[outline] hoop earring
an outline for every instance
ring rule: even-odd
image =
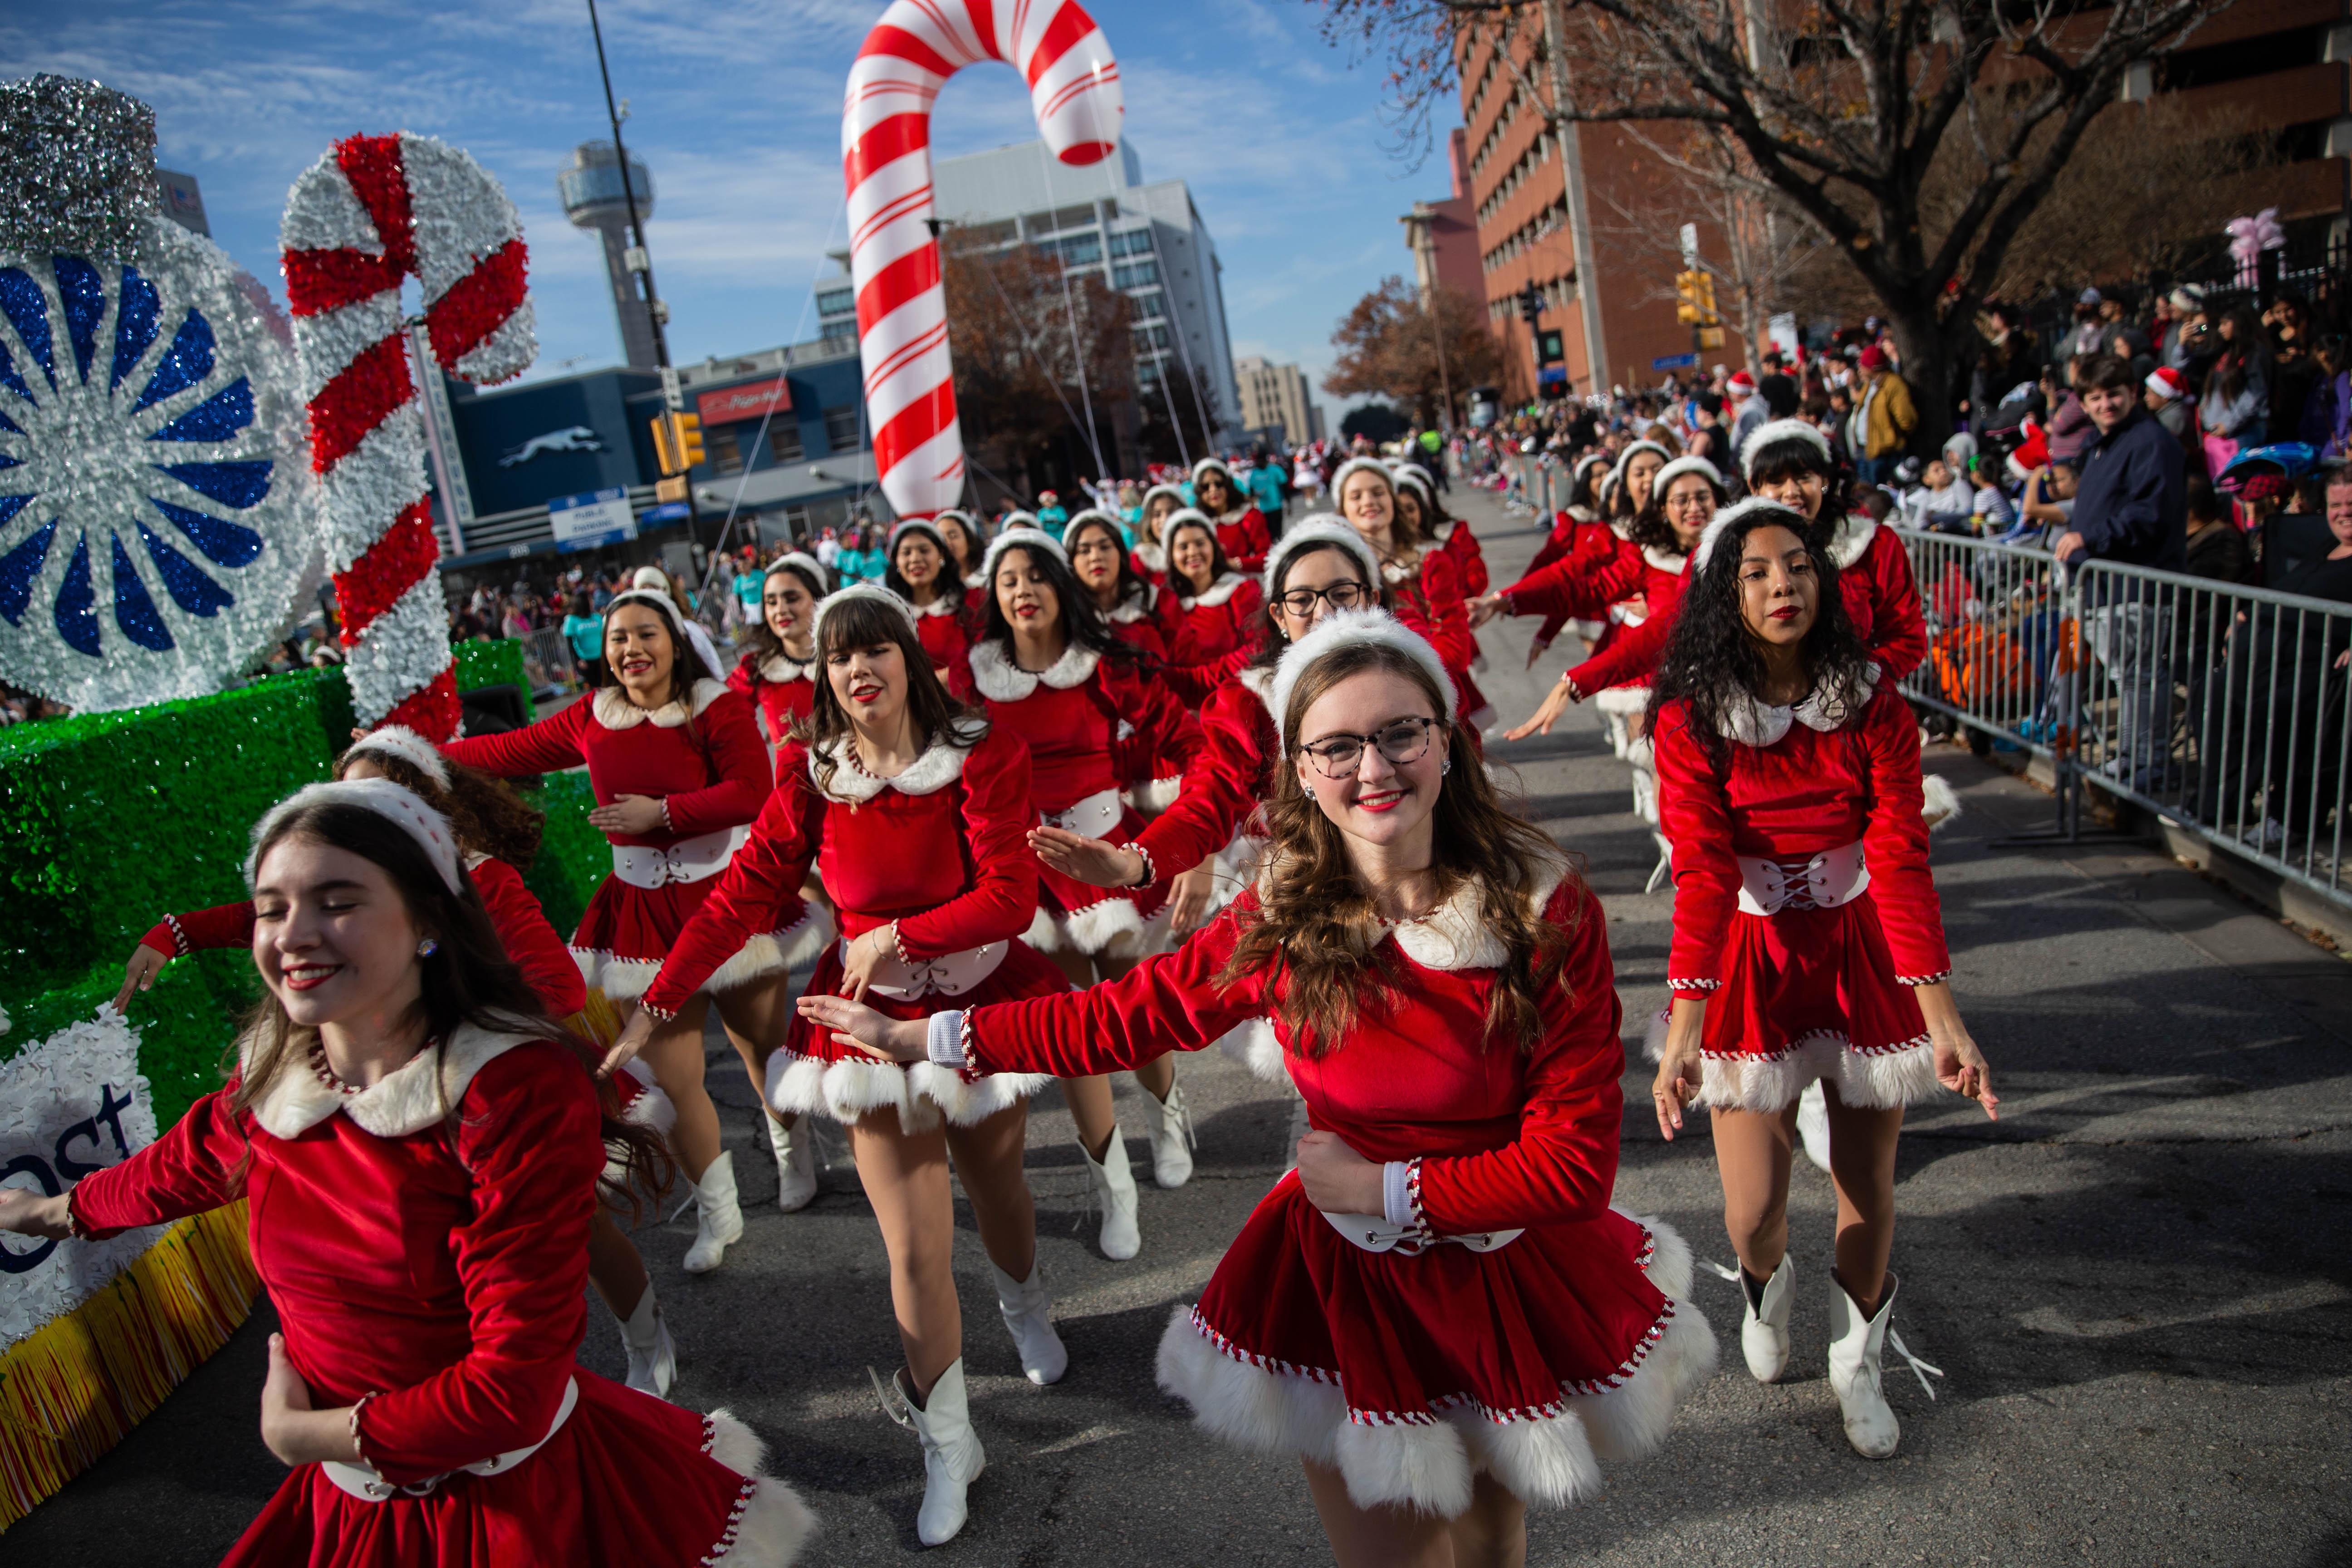
[[[431,957],[437,950],[437,941],[428,937],[420,942],[416,952],[420,958]]]

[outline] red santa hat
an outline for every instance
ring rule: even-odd
[[[2157,369],[2145,379],[2145,386],[2168,402],[2188,396],[2189,390],[2189,384],[2180,372],[2169,366],[2164,366]]]
[[[1751,395],[1755,391],[1756,384],[1750,373],[1743,369],[1729,377],[1727,384],[1732,396],[1742,397]]]
[[[2051,460],[2050,446],[2045,433],[2039,426],[2028,421],[2024,427],[2027,432],[2025,440],[2009,455],[2006,464],[2007,470],[2013,478],[2021,481],[2036,469],[2046,466]]]

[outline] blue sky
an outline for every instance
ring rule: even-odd
[[[541,345],[536,376],[616,363],[620,349],[596,242],[562,219],[553,178],[577,142],[608,133],[583,0],[360,4],[343,0],[157,0],[122,5],[10,0],[0,7],[0,58],[9,77],[43,69],[96,79],[142,97],[157,110],[161,162],[198,176],[216,241],[280,293],[276,233],[288,184],[339,135],[405,129],[467,147],[502,179],[524,215]],[[1342,401],[1319,392],[1334,322],[1362,291],[1411,267],[1397,218],[1416,199],[1446,194],[1442,155],[1414,172],[1388,153],[1378,61],[1355,65],[1317,37],[1318,8],[1296,0],[1106,0],[1091,6],[1121,65],[1128,131],[1149,179],[1185,178],[1219,247],[1235,352],[1301,363],[1335,418]],[[680,362],[814,336],[809,286],[842,239],[838,111],[847,67],[883,0],[599,1],[617,94],[633,101],[625,135],[654,170],[658,201],[647,237]],[[1034,139],[1025,92],[1010,68],[992,65],[961,72],[943,92],[933,123],[940,157]]]

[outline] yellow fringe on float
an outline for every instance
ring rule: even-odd
[[[0,1354],[0,1531],[8,1528],[112,1447],[198,1365],[221,1348],[251,1310],[260,1285],[248,1251],[247,1204],[242,1201],[174,1223],[160,1240],[79,1307],[53,1320]]]

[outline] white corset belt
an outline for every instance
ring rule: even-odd
[[[893,953],[883,956],[872,973],[869,984],[873,990],[901,1001],[932,994],[957,996],[970,992],[992,975],[1009,952],[1009,942],[997,941],[974,948],[908,963]],[[850,943],[845,939],[838,949],[845,965]]]
[[[1119,791],[1112,787],[1087,796],[1063,811],[1040,813],[1040,820],[1044,825],[1065,829],[1090,838],[1104,839],[1122,819],[1124,808]]]
[[[1393,1224],[1383,1216],[1318,1211],[1339,1234],[1354,1246],[1378,1254],[1394,1250],[1412,1257],[1434,1245],[1459,1245],[1481,1253],[1500,1249],[1524,1234],[1524,1227],[1482,1233],[1426,1237],[1413,1226]]]
[[[664,848],[644,846],[613,846],[614,874],[628,885],[653,890],[672,883],[689,883],[711,878],[725,868],[736,848],[749,838],[748,825],[685,839]]]
[[[577,1404],[577,1379],[568,1379],[563,1398],[546,1433],[538,1441],[412,1484],[397,1484],[383,1479],[370,1464],[322,1461],[320,1468],[330,1481],[345,1493],[364,1502],[380,1503],[396,1496],[422,1497],[429,1495],[445,1480],[461,1472],[484,1476],[509,1471],[538,1451],[563,1426]]]
[[[1861,840],[1822,851],[1804,861],[1784,861],[1738,857],[1742,880],[1738,907],[1747,913],[1769,916],[1786,909],[1806,910],[1836,908],[1853,900],[1868,888],[1870,880]]]

